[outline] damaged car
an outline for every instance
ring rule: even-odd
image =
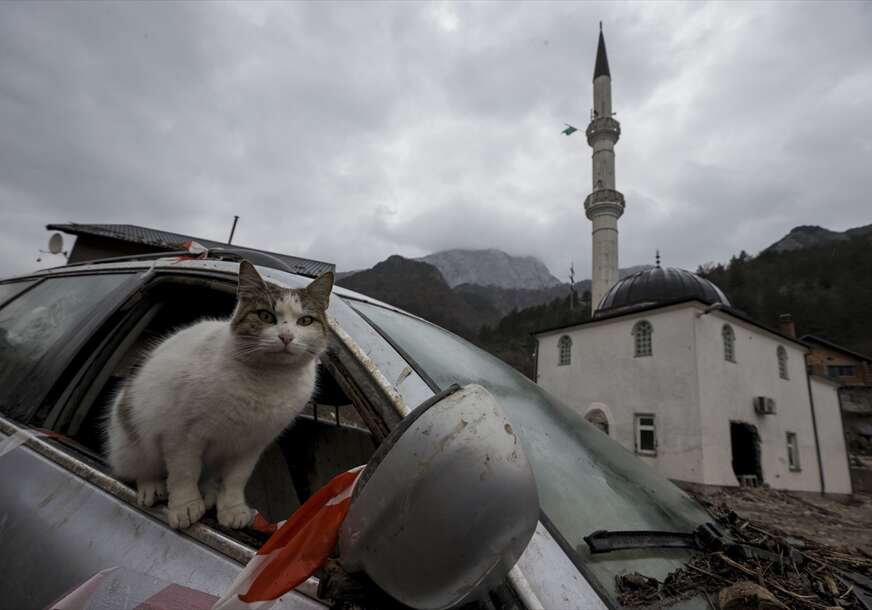
[[[375,554],[376,543],[344,552],[348,570],[366,574],[366,598],[379,607],[386,598],[403,607],[430,608],[619,608],[616,576],[636,572],[660,579],[684,564],[692,551],[680,544],[647,544],[633,532],[701,532],[711,518],[700,505],[565,405],[505,363],[438,326],[377,300],[336,286],[328,309],[330,346],[319,362],[319,385],[310,405],[263,455],[245,491],[250,502],[269,521],[283,521],[336,474],[364,464],[376,474],[351,504],[363,537],[376,542],[402,530],[404,543]],[[0,281],[0,574],[0,596],[10,608],[43,608],[101,571],[119,568],[146,590],[160,581],[219,598],[265,540],[257,531],[224,529],[210,516],[184,531],[169,528],[164,507],[141,508],[133,488],[113,477],[104,460],[101,429],[113,397],[155,339],[200,318],[229,316],[235,304],[239,260],[249,259],[267,281],[291,288],[303,287],[315,274],[245,250],[228,248],[196,257],[164,253],[68,265]],[[463,396],[469,409],[490,405],[488,434],[465,437],[466,463],[455,455],[429,477],[408,466],[431,441],[413,425],[449,397]],[[280,600],[282,608],[331,608],[338,594],[323,585],[331,576],[323,569]],[[496,484],[479,488],[461,466],[490,468],[490,447],[515,455],[522,469],[494,471]],[[425,490],[427,510],[386,510],[410,488]],[[507,539],[501,529],[474,521],[484,506],[508,524],[523,524]],[[435,430],[442,430],[459,411],[445,409]],[[462,536],[434,537],[433,532],[465,532]],[[499,430],[519,448],[506,446]],[[683,603],[705,608],[703,599]],[[468,563],[450,565],[458,556]]]

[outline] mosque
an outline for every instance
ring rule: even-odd
[[[686,270],[656,266],[618,281],[618,221],[626,209],[624,197],[616,188],[614,148],[622,130],[612,111],[611,78],[604,37],[600,30],[593,77],[593,112],[586,134],[592,153],[592,191],[583,202],[586,215],[592,224],[592,320],[581,324],[538,331],[536,383],[574,408],[626,448],[673,480],[722,486],[763,485],[789,490],[849,494],[852,488],[836,383],[808,373],[806,358],[810,348],[797,338],[790,317],[784,317],[779,329],[770,328],[733,307],[728,298],[715,284]]]

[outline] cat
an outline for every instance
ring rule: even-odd
[[[107,428],[109,465],[118,478],[136,481],[138,502],[147,508],[159,500],[168,500],[168,522],[173,529],[186,528],[199,520],[207,509],[216,506],[218,521],[225,526],[239,529],[250,524],[256,514],[245,501],[244,488],[263,450],[288,426],[311,398],[316,382],[316,360],[327,347],[327,309],[333,284],[333,273],[326,272],[301,289],[289,289],[265,282],[252,264],[245,260],[239,265],[237,306],[229,320],[202,320],[167,337],[153,350],[114,400]]]

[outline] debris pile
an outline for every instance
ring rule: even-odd
[[[726,535],[724,544],[719,548],[705,548],[683,567],[669,574],[662,582],[636,573],[616,576],[620,604],[630,607],[667,607],[681,600],[700,595],[707,598],[711,607],[725,610],[745,608],[763,608],[771,610],[782,610],[786,608],[808,608],[856,610],[872,610],[872,553],[860,548],[845,549],[819,544],[803,537],[791,536],[778,529],[740,516],[724,503],[708,506],[709,510]]]

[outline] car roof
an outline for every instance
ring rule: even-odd
[[[95,272],[118,272],[140,270],[185,271],[203,271],[237,276],[240,263],[231,261],[195,258],[173,255],[156,258],[145,258],[133,260],[118,260],[104,259],[99,262],[60,266],[38,270],[33,272],[0,279],[4,282],[9,281],[40,278],[54,276],[87,274]],[[254,264],[258,271],[264,278],[289,287],[299,287],[312,281],[310,277],[270,267]],[[334,284],[332,293],[342,297],[371,304],[419,319],[421,318],[394,306],[363,294]]]

